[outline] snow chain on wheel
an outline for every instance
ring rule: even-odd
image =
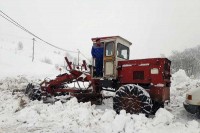
[[[31,83],[29,83],[26,88],[25,93],[31,100],[41,100],[41,95],[42,97],[40,87],[39,85],[34,85]]]
[[[113,99],[113,108],[117,113],[121,112],[119,111],[125,109],[127,113],[132,113],[130,114],[137,113],[135,114],[142,113],[143,113],[147,115],[151,113],[152,107],[153,106],[152,103],[151,99],[149,95],[146,91],[146,90],[141,87],[137,85],[131,84],[121,86],[116,92],[116,96]]]

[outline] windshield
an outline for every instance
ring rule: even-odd
[[[124,59],[129,59],[129,48],[128,47],[123,45],[119,43],[117,45],[117,57]]]
[[[113,41],[111,42],[106,42],[105,45],[105,52],[106,56],[112,56],[113,54],[114,42]]]

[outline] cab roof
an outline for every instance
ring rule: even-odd
[[[91,40],[94,42],[96,42],[97,39],[103,40],[110,39],[115,39],[119,38],[127,42],[131,45],[132,43],[124,38],[123,38],[120,36],[108,36],[106,37],[100,37],[92,38]]]

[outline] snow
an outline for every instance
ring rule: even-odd
[[[153,125],[157,125],[162,124],[168,125],[173,122],[175,118],[173,114],[172,114],[168,111],[165,109],[161,108],[156,112],[155,117],[153,123]]]
[[[173,84],[174,86],[178,85],[182,85],[180,84],[188,81],[191,79],[186,75],[186,74],[184,70],[180,69],[179,70],[179,71],[174,74],[173,73],[172,80],[174,81]]]
[[[31,58],[23,55],[24,54],[16,54],[4,49],[0,49],[0,126],[0,133],[25,133],[30,132],[37,133],[41,132],[60,133],[70,132],[75,133],[79,132],[81,133],[85,132],[90,133],[96,132],[97,133],[148,133],[169,133],[199,133],[200,129],[199,120],[196,116],[192,115],[185,111],[182,104],[185,98],[185,94],[192,88],[196,88],[200,86],[200,80],[196,79],[192,79],[187,76],[183,70],[180,70],[172,76],[171,99],[169,104],[165,108],[161,108],[156,112],[155,116],[151,116],[147,118],[144,114],[138,114],[140,115],[126,113],[123,109],[118,115],[112,108],[112,100],[111,98],[103,100],[103,105],[93,105],[89,102],[85,103],[78,103],[76,97],[64,103],[60,101],[53,103],[44,104],[42,101],[31,101],[19,90],[23,90],[29,82],[34,82],[38,83],[48,76],[53,76],[59,74],[59,72],[54,65],[42,63],[39,59],[31,63]],[[107,95],[115,95],[112,93],[101,92]],[[13,93],[13,90],[18,90],[18,92]]]
[[[19,76],[15,78],[6,78],[3,80],[1,80],[0,90],[0,132],[36,132],[34,133],[42,132],[101,132],[109,133],[111,132],[125,132],[130,133],[134,132],[141,133],[150,132],[155,133],[164,132],[162,133],[169,132],[175,133],[177,132],[186,133],[190,132],[195,133],[199,132],[199,120],[194,119],[188,119],[189,114],[184,111],[184,116],[180,116],[177,112],[179,111],[179,107],[170,107],[174,109],[170,110],[161,108],[156,112],[155,116],[148,118],[143,114],[136,115],[127,113],[123,110],[118,115],[111,109],[113,108],[106,105],[95,106],[90,104],[90,102],[86,103],[78,103],[76,98],[74,98],[65,103],[58,101],[53,104],[45,104],[40,101],[31,101],[25,96],[20,92],[16,92],[13,96],[12,90],[16,89],[23,90],[26,84],[31,80],[25,77]],[[108,104],[109,99],[106,100],[103,104]],[[181,121],[179,117],[183,117],[184,121]],[[181,110],[184,110],[181,105]],[[176,104],[172,102],[171,105]],[[180,93],[175,93],[178,95]]]
[[[43,77],[45,76],[49,76],[53,74],[58,73],[59,75],[59,71],[52,65],[40,62],[41,61],[35,60],[36,61],[32,62],[31,58],[24,57],[23,55],[12,53],[7,54],[8,51],[1,49],[0,52],[0,69],[1,71],[0,78],[7,77],[15,77],[19,75],[31,75]]]

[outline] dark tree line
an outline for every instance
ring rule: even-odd
[[[172,67],[172,73],[173,73],[179,70],[180,69],[186,70],[185,71],[188,76],[190,76],[199,77],[200,75],[200,45],[198,46],[197,46],[193,48],[189,48],[184,50],[183,52],[173,51],[171,56],[169,58],[172,62],[171,69]]]

